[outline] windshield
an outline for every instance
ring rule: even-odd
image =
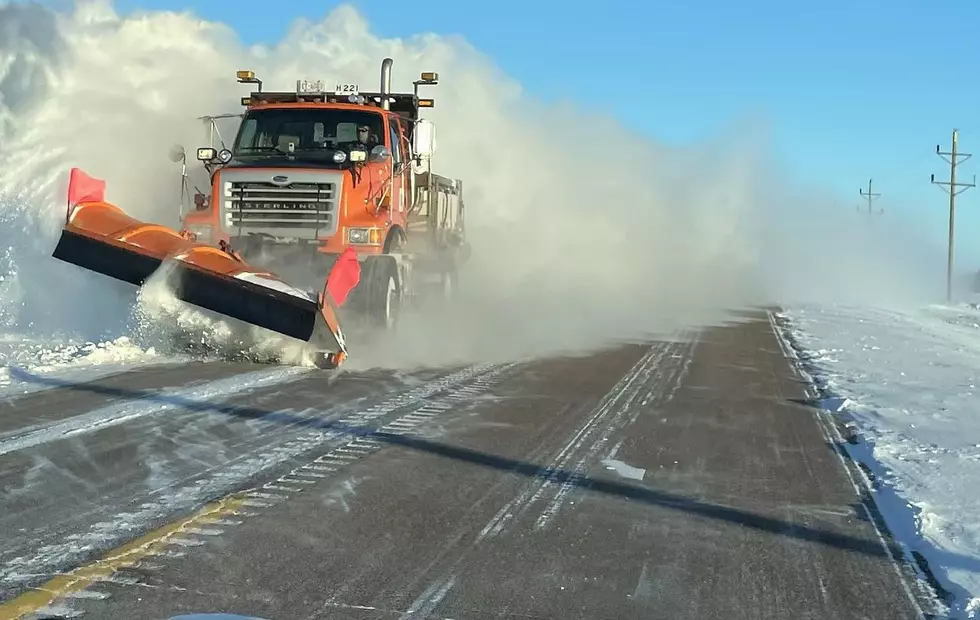
[[[349,149],[355,146],[361,146],[370,149],[380,143],[379,137],[383,135],[383,120],[380,114],[368,111],[319,108],[293,109],[259,110],[248,112],[243,121],[233,149],[234,155],[245,155],[276,151],[285,153],[290,151],[290,143],[294,151],[330,149]]]

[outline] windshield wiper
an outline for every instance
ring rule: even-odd
[[[291,153],[276,146],[263,146],[261,147],[241,147],[236,150],[236,154],[245,154],[250,152],[261,153],[275,152],[287,155]]]

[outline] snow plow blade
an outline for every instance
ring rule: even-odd
[[[167,267],[166,281],[169,289],[182,301],[310,344],[319,352],[327,353],[327,365],[336,366],[343,362],[347,355],[345,339],[340,327],[335,305],[328,291],[331,281],[317,297],[289,286],[274,274],[249,266],[233,253],[208,245],[189,240],[165,226],[143,222],[127,215],[122,209],[103,200],[104,184],[73,168],[69,192],[69,209],[59,242],[52,253],[55,258],[140,287],[161,267]],[[87,184],[89,189],[78,189]]]

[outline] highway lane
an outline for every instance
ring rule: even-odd
[[[385,371],[331,373],[312,370],[228,364],[203,364],[145,369],[77,385],[65,384],[0,405],[0,588],[0,599],[7,599],[57,573],[69,570],[140,534],[197,508],[200,504],[276,474],[311,450],[342,442],[344,425],[363,421],[374,424],[421,407],[432,398],[486,375],[483,367],[420,371],[408,374]]]
[[[0,399],[0,436],[35,425],[55,422],[75,416],[80,412],[97,409],[124,399],[120,391],[125,388],[133,390],[158,390],[168,387],[222,379],[253,370],[250,365],[230,363],[196,363],[165,364],[112,375],[90,382],[92,390],[82,391],[65,382],[64,386],[57,382],[45,386],[39,377],[31,387],[51,387],[45,390],[14,397]],[[24,380],[31,381],[31,376],[23,376]]]
[[[925,601],[907,569],[894,561],[864,509],[844,463],[828,443],[828,431],[801,401],[806,395],[764,313],[751,322],[713,328],[677,341],[617,347],[587,356],[542,360],[494,370],[464,389],[451,388],[371,424],[362,416],[337,421],[379,431],[312,448],[289,462],[289,473],[232,496],[181,523],[151,532],[134,546],[115,550],[70,578],[58,578],[12,602],[64,616],[162,619],[177,613],[224,611],[272,619],[491,618],[916,618]],[[0,607],[0,619],[12,616],[10,603]]]

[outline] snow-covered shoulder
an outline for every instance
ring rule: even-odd
[[[781,315],[790,323],[796,343],[803,349],[812,371],[827,391],[839,397],[840,415],[853,421],[861,441],[846,448],[872,469],[879,484],[876,500],[891,531],[902,544],[923,556],[943,589],[951,596],[951,617],[974,618],[980,611],[980,390],[980,311],[974,306],[930,306],[908,310],[843,306],[810,306],[790,308]]]

